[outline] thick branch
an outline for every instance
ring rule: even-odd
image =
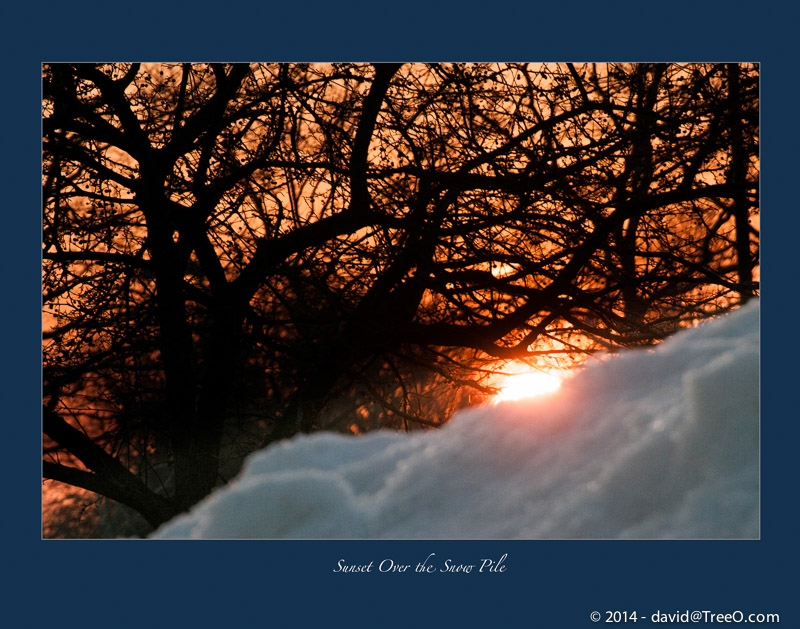
[[[61,482],[88,490],[116,501],[137,511],[155,528],[177,515],[176,511],[171,507],[167,499],[147,491],[138,491],[127,486],[119,485],[115,479],[105,477],[79,469],[43,460],[42,465],[43,478]]]
[[[58,443],[82,462],[92,472],[86,472],[44,461],[45,477],[77,485],[106,496],[134,508],[156,525],[175,515],[166,498],[151,491],[118,460],[103,449],[82,432],[70,425],[52,410],[44,409],[42,422],[44,433]]]

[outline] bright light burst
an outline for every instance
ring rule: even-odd
[[[500,386],[500,391],[497,395],[497,401],[506,401],[517,400],[542,395],[556,391],[561,386],[561,378],[551,373],[535,372],[530,372],[507,376]]]

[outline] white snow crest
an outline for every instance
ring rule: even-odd
[[[554,393],[541,398],[466,409],[440,430],[407,434],[383,431],[355,437],[325,433],[296,437],[251,455],[238,478],[154,533],[154,538],[370,538],[467,539],[516,538],[758,538],[759,530],[759,309],[757,301],[712,322],[678,333],[652,350],[631,350],[583,369]]]

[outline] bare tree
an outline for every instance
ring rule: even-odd
[[[150,64],[56,65],[44,66],[43,165],[44,391],[45,477],[81,486],[131,506],[156,525],[194,504],[220,482],[228,443],[237,443],[241,454],[264,442],[322,428],[425,427],[442,423],[470,392],[489,393],[482,370],[498,359],[563,356],[656,342],[681,326],[728,309],[757,294],[757,67],[734,64]]]

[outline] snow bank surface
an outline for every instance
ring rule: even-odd
[[[753,303],[722,318],[677,334],[652,350],[631,350],[602,363],[591,364],[547,397],[475,408],[460,412],[442,430],[411,434],[380,432],[354,437],[322,433],[278,443],[249,457],[239,477],[154,533],[155,538],[411,538],[430,539],[551,538],[758,538],[759,525],[759,306]]]

